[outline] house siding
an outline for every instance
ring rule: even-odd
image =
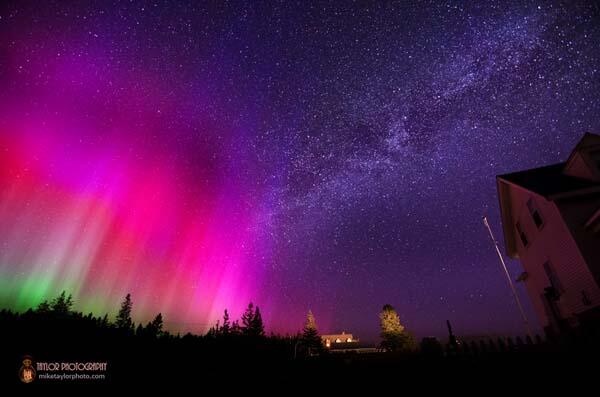
[[[588,221],[600,208],[600,193],[597,193],[558,201],[557,204],[566,223],[572,235],[577,243],[579,249],[596,281],[600,285],[600,233],[596,232],[593,229],[584,227]]]
[[[555,203],[519,187],[514,186],[512,190],[511,197],[514,223],[519,222],[528,239],[527,247],[523,246],[521,239],[517,237],[517,250],[524,269],[529,275],[525,282],[530,297],[543,326],[549,326],[550,320],[543,297],[544,288],[551,286],[543,266],[549,260],[560,281],[563,290],[557,305],[563,318],[569,319],[572,323],[576,321],[575,315],[600,304],[600,289],[581,254],[568,226],[565,222],[561,211]],[[527,206],[528,199],[533,199],[544,221],[543,226],[539,230],[533,221]],[[591,301],[592,305],[584,305],[581,292],[583,289],[588,297]]]

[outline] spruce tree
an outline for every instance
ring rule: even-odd
[[[398,315],[394,308],[391,305],[385,304],[379,316],[381,328],[381,335],[382,341],[381,345],[386,351],[410,350],[414,349],[416,343],[413,336],[405,330],[405,328],[401,323]]]
[[[162,315],[160,312],[152,321],[149,325],[149,327],[151,331],[151,335],[154,337],[159,337],[163,335],[163,320]]]
[[[128,293],[125,298],[121,305],[119,312],[116,319],[116,327],[120,329],[129,331],[133,329],[133,323],[131,317],[132,304],[131,295]]]
[[[50,312],[51,311],[51,307],[47,300],[44,300],[44,301],[40,303],[36,309],[37,312],[40,313],[46,314]]]
[[[206,334],[206,337],[213,338],[217,336],[217,332],[215,328],[215,326],[211,327],[210,327]],[[191,335],[189,332],[188,334],[191,336]]]
[[[50,305],[51,308],[54,313],[63,315],[69,313],[72,307],[73,303],[71,293],[67,296],[65,291],[62,291],[60,295],[54,299]]]
[[[259,307],[252,304],[254,303],[250,303],[242,316],[242,326],[241,330],[243,335],[250,336],[264,336],[264,325]]]
[[[264,325],[259,307],[257,305],[256,308],[252,322],[251,334],[254,336],[264,336]]]
[[[251,335],[252,333],[254,317],[254,307],[252,302],[251,301],[242,316],[242,334],[247,335]]]
[[[108,328],[110,327],[110,323],[108,319],[108,314],[105,314],[100,323],[101,328]]]
[[[229,335],[231,331],[231,326],[229,314],[226,308],[224,311],[223,320],[223,324],[221,327],[221,334],[224,335]]]
[[[309,349],[309,353],[316,350],[321,350],[322,344],[318,331],[314,315],[309,309],[307,316],[306,322],[303,329],[302,340],[303,344]]]
[[[232,323],[231,328],[231,334],[234,335],[238,335],[242,334],[242,329],[240,325],[238,320],[236,320]]]

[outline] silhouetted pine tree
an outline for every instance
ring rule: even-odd
[[[60,295],[53,300],[50,306],[53,312],[60,315],[68,314],[72,307],[73,303],[71,293],[67,296],[65,291],[62,291]]]
[[[264,331],[264,325],[259,307],[257,305],[256,308],[252,322],[252,326],[251,333],[254,336],[264,336],[265,332]]]
[[[248,307],[242,316],[242,326],[241,330],[243,335],[248,336],[264,336],[264,325],[260,311],[258,306],[254,307],[253,303],[249,303]]]
[[[242,334],[246,335],[250,335],[252,334],[252,330],[254,318],[254,307],[252,302],[251,301],[242,316],[242,329],[241,327]]]
[[[108,319],[108,314],[105,314],[101,321],[100,322],[100,326],[103,328],[109,328],[111,325]]]
[[[131,317],[132,304],[131,295],[127,294],[124,301],[122,302],[121,307],[117,316],[116,321],[116,327],[123,330],[131,331],[133,328],[133,323]]]
[[[224,335],[229,335],[231,331],[231,326],[229,314],[226,308],[224,311],[223,320],[223,324],[221,327],[221,334]]]
[[[148,336],[154,337],[158,337],[162,336],[163,332],[163,323],[162,314],[160,313],[148,324],[147,328],[146,326]]]
[[[217,333],[216,334],[215,326],[209,328],[205,336],[209,338],[213,338],[216,337]]]
[[[47,300],[44,300],[44,301],[40,303],[36,309],[36,312],[43,314],[47,314],[51,311],[51,307]]]
[[[240,321],[236,320],[232,323],[231,330],[231,334],[234,335],[238,335],[242,334],[242,329],[239,324],[239,322]]]

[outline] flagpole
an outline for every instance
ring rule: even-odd
[[[487,229],[501,263],[503,269],[506,276],[516,302],[518,307],[526,329],[527,335],[532,336],[530,326],[528,320],[517,293],[500,250],[498,243],[494,236],[486,216],[483,217],[483,222]]]

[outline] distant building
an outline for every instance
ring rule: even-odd
[[[335,348],[336,345],[340,346],[348,344],[357,343],[360,341],[354,338],[352,334],[348,334],[344,332],[340,334],[322,335],[321,338],[323,345],[327,348]]]
[[[583,323],[596,324],[600,322],[600,136],[587,133],[578,143],[566,162],[504,175],[496,176],[506,250],[510,258],[519,258],[525,269],[517,280],[524,282],[540,321],[547,332],[560,332],[569,327],[575,327]]]
[[[324,346],[332,353],[337,353],[341,354],[348,353],[375,353],[381,351],[372,345],[360,343],[359,339],[354,337],[353,334],[343,332],[339,334],[322,335],[321,338]]]

